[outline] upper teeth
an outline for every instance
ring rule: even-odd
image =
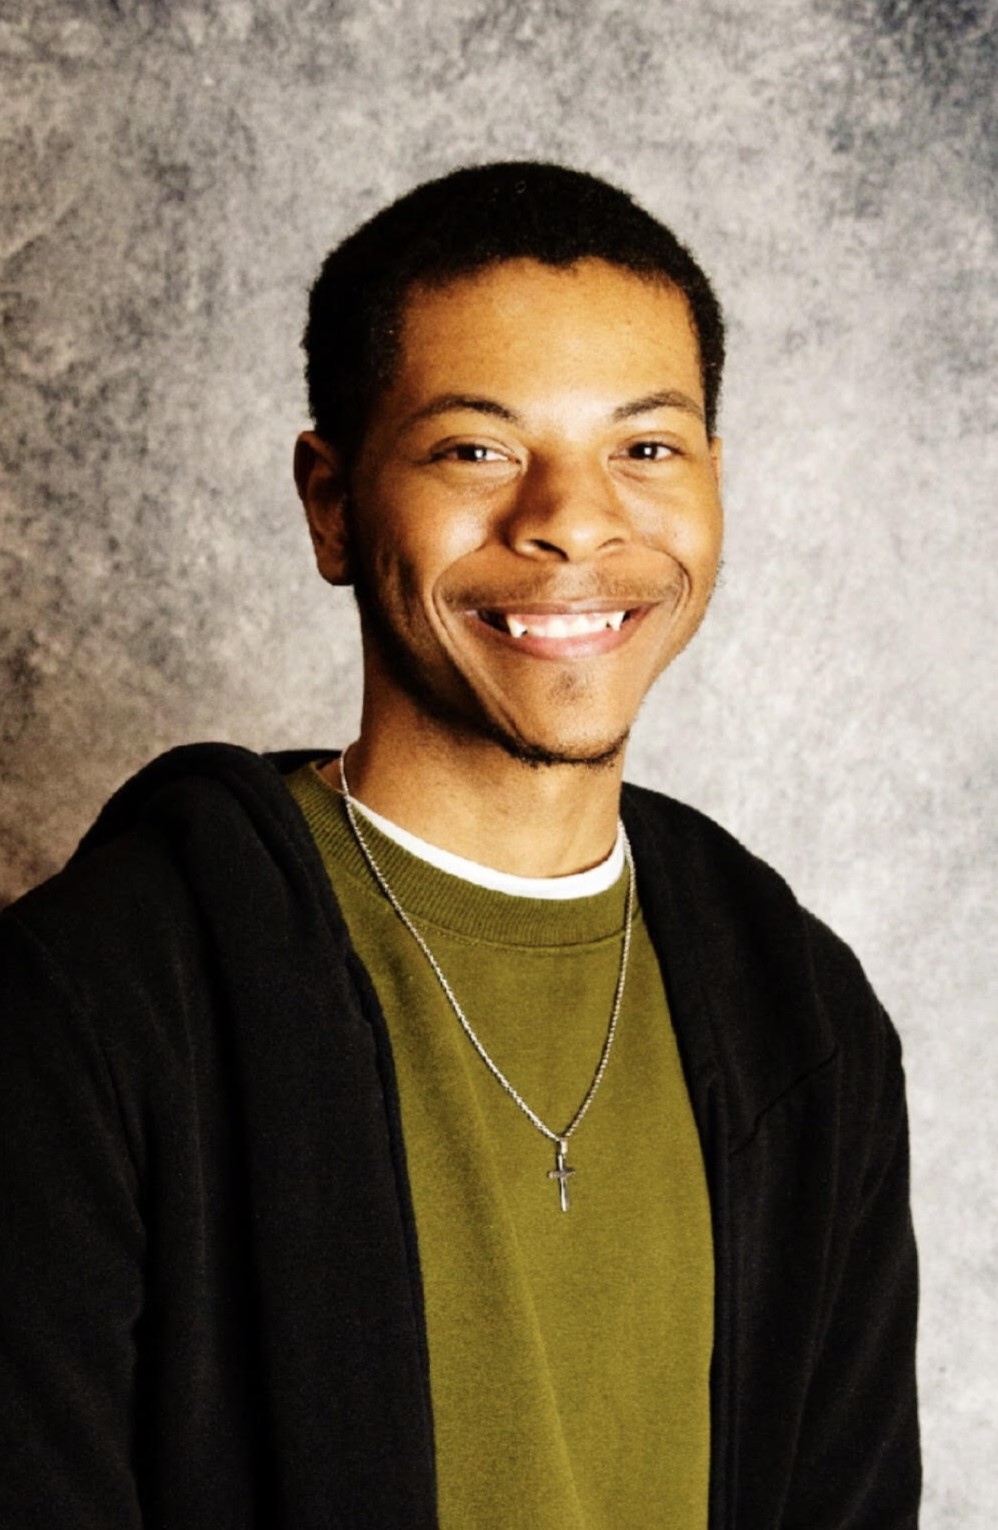
[[[504,619],[510,633],[517,638],[528,634],[546,638],[563,638],[608,630],[620,631],[626,613],[622,610],[615,612],[516,616],[504,613]]]

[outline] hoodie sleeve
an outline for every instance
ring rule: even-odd
[[[803,1413],[795,1473],[782,1526],[788,1530],[916,1530],[921,1482],[915,1365],[918,1288],[916,1251],[909,1201],[909,1158],[907,1112],[899,1040],[887,1017],[880,1012],[885,1058],[878,1080],[879,1089],[864,1119],[864,1143],[842,1170],[855,1180],[855,1196],[849,1195],[850,1219],[836,1240],[838,1253],[827,1312]]]
[[[8,1530],[58,1526],[60,1530],[138,1530],[142,1522],[132,1466],[136,1369],[134,1333],[141,1314],[144,1231],[138,1207],[137,1182],[122,1126],[110,1071],[81,1001],[32,931],[11,914],[0,920],[0,1460],[0,1523]]]

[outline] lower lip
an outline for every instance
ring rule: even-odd
[[[601,655],[613,651],[628,642],[651,608],[643,607],[630,612],[618,631],[608,627],[597,631],[556,637],[545,637],[530,633],[517,637],[486,622],[475,612],[468,613],[479,632],[520,654],[552,660],[572,660]]]

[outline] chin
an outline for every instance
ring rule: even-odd
[[[623,755],[629,736],[629,730],[610,741],[574,742],[536,742],[507,732],[496,726],[485,730],[486,734],[512,758],[533,768],[570,767],[598,770],[611,767]]]

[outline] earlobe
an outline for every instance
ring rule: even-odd
[[[309,430],[299,435],[295,445],[293,470],[298,493],[304,507],[319,572],[326,581],[335,585],[348,585],[352,583],[346,515],[347,492],[340,454],[317,434]]]

